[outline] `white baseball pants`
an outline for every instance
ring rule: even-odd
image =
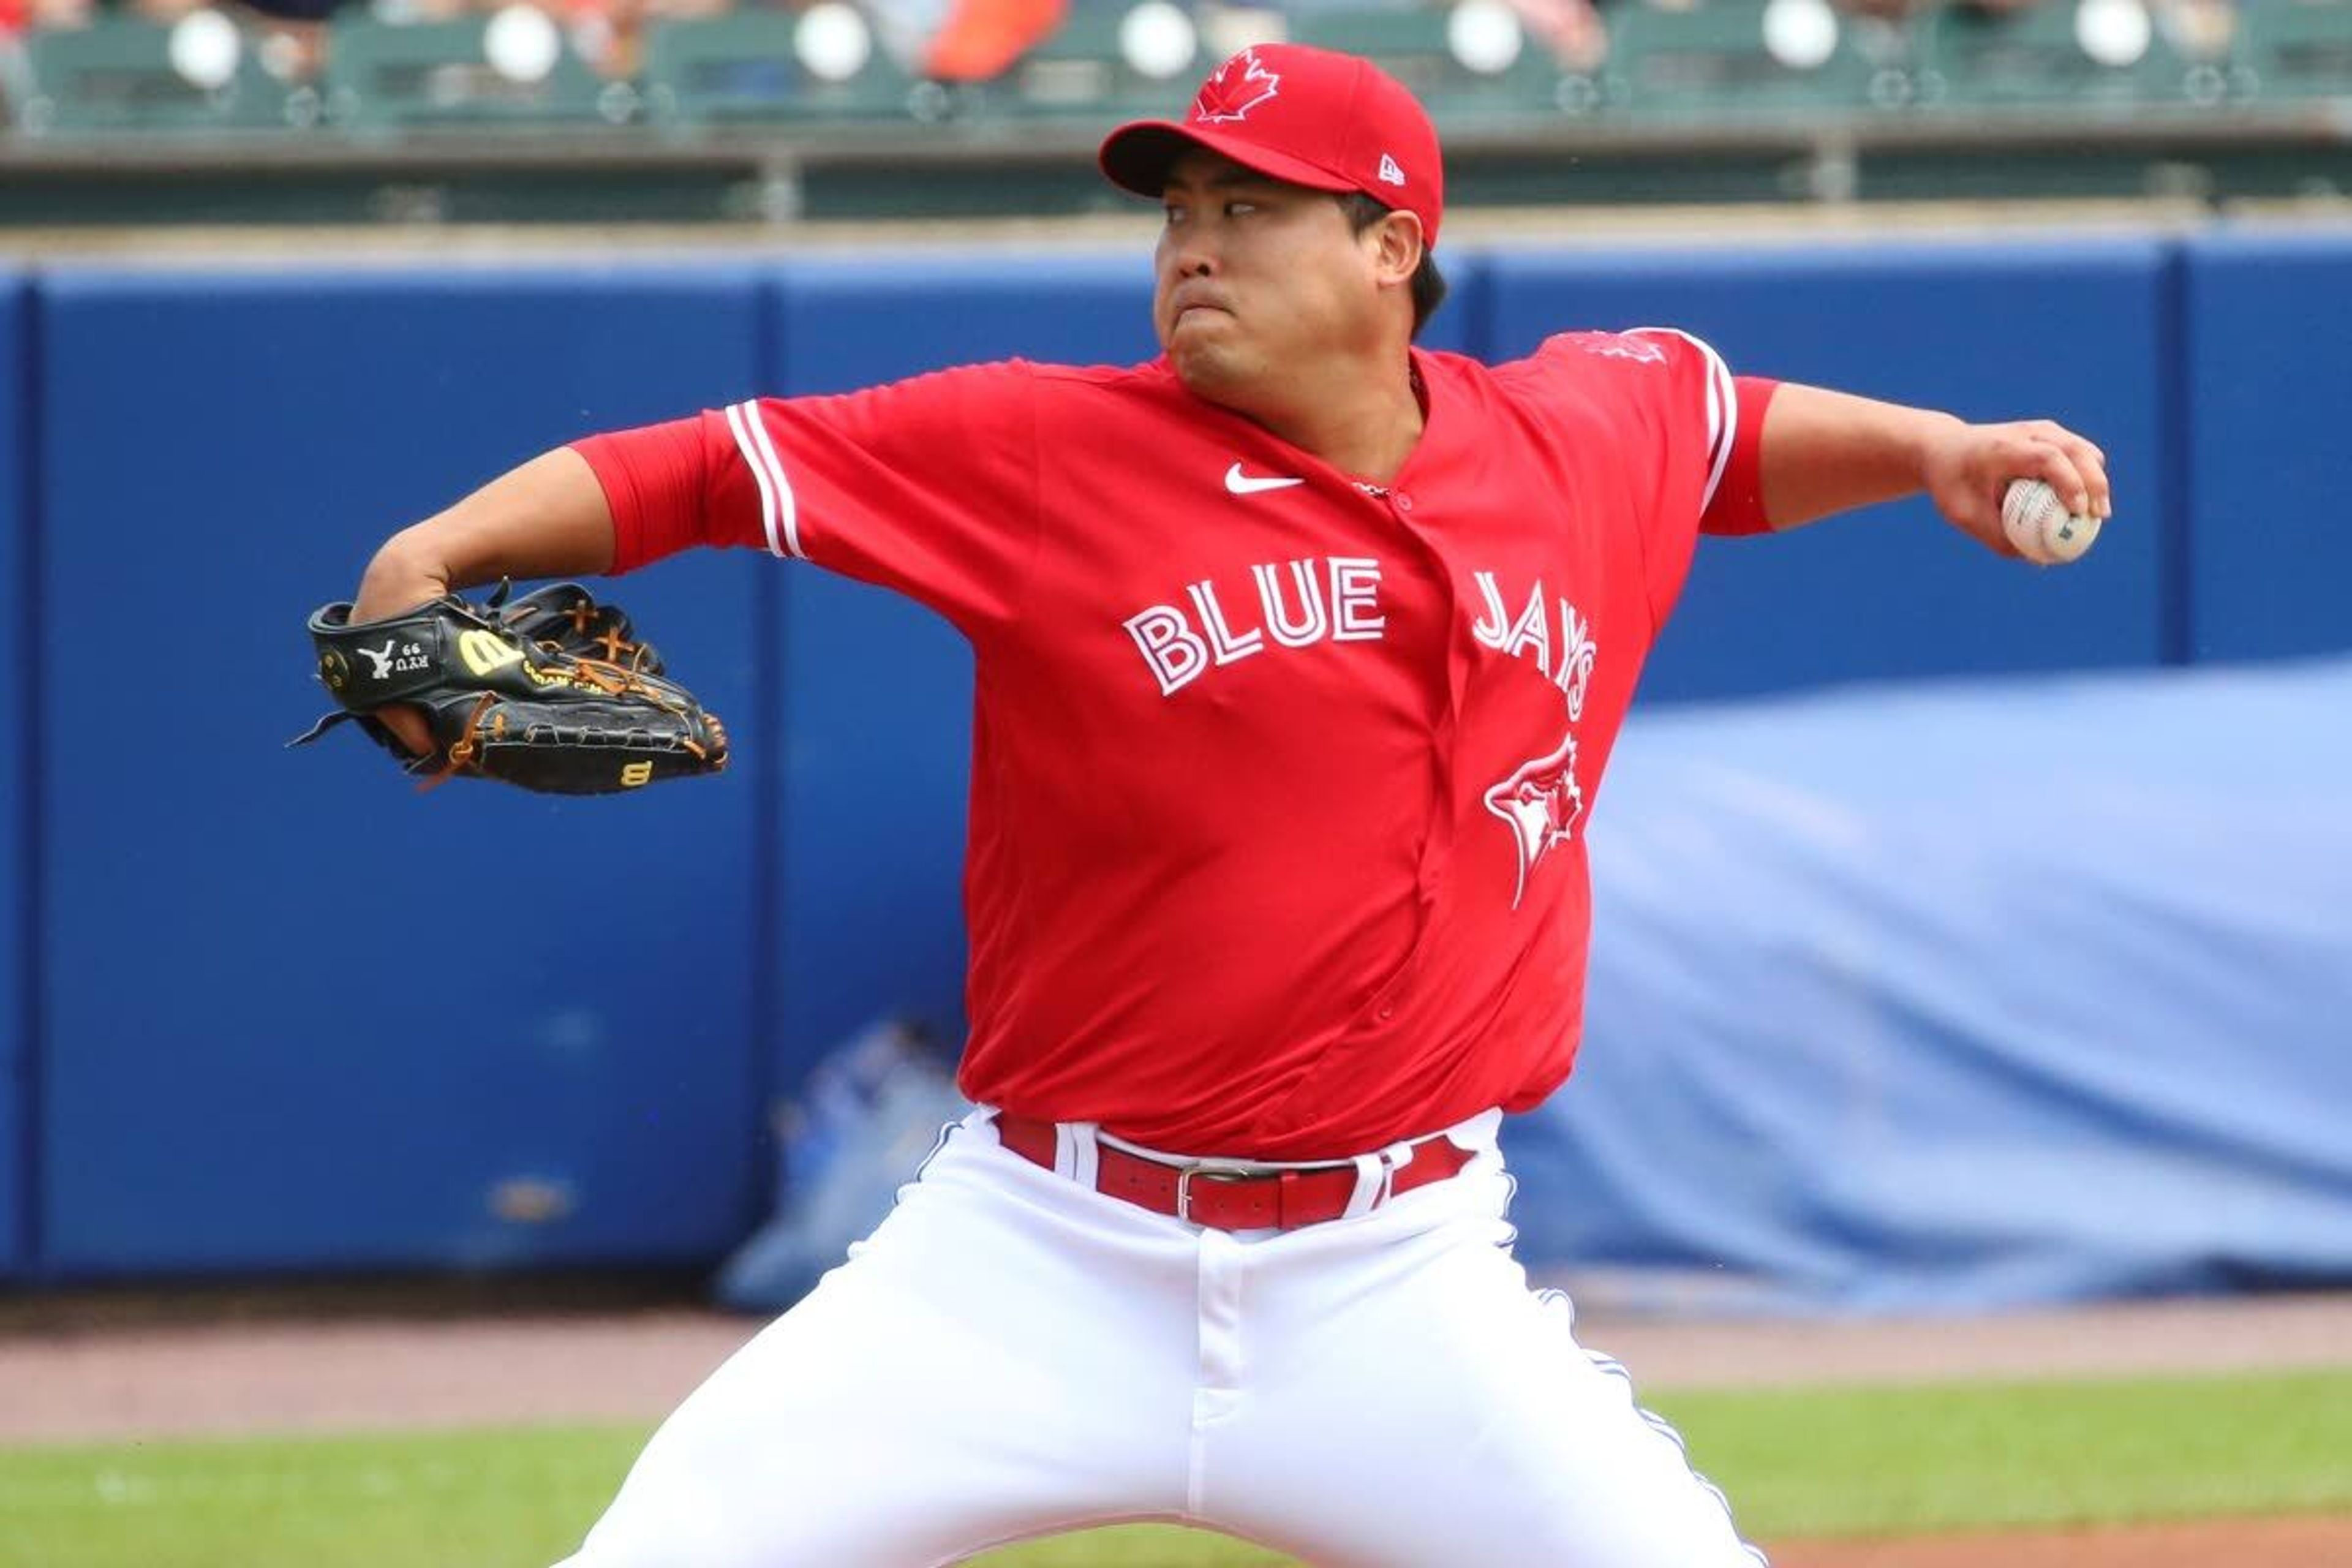
[[[1121,1520],[1179,1520],[1260,1542],[1326,1568],[1755,1568],[1717,1491],[1689,1468],[1678,1437],[1638,1408],[1621,1367],[1578,1346],[1566,1297],[1529,1291],[1504,1215],[1511,1192],[1488,1113],[1454,1133],[1479,1154],[1464,1171],[1360,1215],[1283,1233],[1205,1230],[1102,1194],[1000,1148],[984,1109],[952,1129],[887,1220],[802,1302],[744,1346],[662,1425],[569,1568],[931,1568],[1022,1539]]]

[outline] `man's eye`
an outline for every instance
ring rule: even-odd
[[[1225,205],[1224,211],[1227,216],[1238,216],[1250,215],[1259,210],[1256,203],[1246,201],[1230,201]]]

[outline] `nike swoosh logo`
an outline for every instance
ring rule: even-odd
[[[1302,484],[1304,479],[1293,477],[1261,477],[1245,475],[1240,463],[1236,462],[1224,476],[1225,488],[1234,495],[1246,495],[1289,488]]]

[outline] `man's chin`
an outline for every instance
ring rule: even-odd
[[[1219,404],[1241,404],[1253,378],[1234,355],[1212,346],[1179,343],[1170,348],[1171,363],[1181,384],[1194,395]]]

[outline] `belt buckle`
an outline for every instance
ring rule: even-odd
[[[1259,1179],[1265,1173],[1214,1166],[1193,1164],[1181,1167],[1178,1173],[1175,1199],[1175,1215],[1181,1222],[1193,1223],[1190,1211],[1192,1185],[1197,1180],[1216,1184],[1238,1184]]]

